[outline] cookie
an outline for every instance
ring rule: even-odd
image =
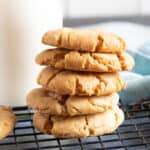
[[[134,61],[132,57],[129,54],[125,53],[116,54],[96,53],[82,52],[74,51],[70,51],[66,49],[57,48],[55,49],[49,49],[44,51],[37,55],[36,59],[35,60],[37,64],[44,65],[51,65],[51,66],[59,69],[63,69],[79,71],[101,72],[115,72],[123,70],[130,70],[132,69],[134,65]]]
[[[97,52],[116,53],[124,51],[126,46],[125,41],[120,37],[114,34],[108,33],[103,31],[89,30],[74,29],[68,28],[63,28],[61,29],[51,30],[45,33],[42,39],[42,42],[45,44],[59,47],[64,48],[81,51],[96,52]]]
[[[51,115],[55,115],[68,116],[82,115],[98,113],[103,112],[113,107],[118,104],[119,98],[119,97],[117,93],[110,94],[112,95],[96,97],[96,96],[87,97],[71,96],[63,96],[55,94],[54,94],[43,88],[35,88],[37,89],[33,89],[27,96],[27,103],[30,108],[39,110],[39,111],[43,113],[47,113]]]
[[[12,110],[4,106],[0,105],[0,139],[2,139],[7,136],[8,136],[9,133],[13,130],[16,123],[16,117]]]
[[[68,138],[77,138],[84,137],[101,135],[109,133],[111,133],[123,122],[124,118],[124,114],[122,110],[117,106],[112,109],[110,109],[102,113],[100,113],[89,115],[76,116],[72,117],[67,117],[51,116],[47,114],[43,114],[38,112],[34,114],[33,119],[33,123],[35,128],[36,128],[40,131],[46,134],[51,134],[55,136],[55,137]]]
[[[86,96],[90,96],[94,95],[95,96],[106,95],[122,90],[120,89],[124,89],[126,85],[124,79],[117,73],[91,73],[67,71],[63,70],[56,69],[49,67],[45,67],[40,73],[37,79],[38,84],[39,84],[46,88],[50,91],[61,95],[71,95]]]

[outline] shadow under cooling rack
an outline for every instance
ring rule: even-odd
[[[150,101],[146,101],[146,103],[137,104],[133,106],[120,106],[122,107],[124,111],[126,116],[126,120],[124,122],[116,131],[111,134],[108,134],[101,136],[77,139],[58,139],[48,135],[44,135],[38,131],[33,128],[32,123],[32,113],[26,106],[22,107],[14,107],[13,109],[18,117],[18,121],[16,127],[10,136],[0,141],[0,150],[38,150],[42,149],[49,150],[51,149],[56,150],[92,150],[96,149],[101,150],[150,150]]]

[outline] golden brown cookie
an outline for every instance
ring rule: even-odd
[[[129,54],[125,53],[116,54],[96,53],[82,52],[74,51],[70,51],[66,49],[57,48],[55,49],[50,49],[43,51],[39,54],[37,55],[36,59],[36,63],[42,65],[50,65],[54,67],[59,69],[63,69],[79,71],[83,71],[100,72],[115,72],[123,70],[128,70],[132,69],[134,65],[134,61],[132,57]]]
[[[9,133],[13,130],[16,123],[16,117],[12,110],[4,106],[0,105],[0,139],[2,139],[7,136],[8,136]]]
[[[72,95],[85,96],[89,96],[96,95],[94,96],[107,95],[113,93],[125,88],[126,85],[124,80],[119,74],[115,73],[91,73],[67,71],[56,69],[49,67],[45,67],[40,73],[37,80],[38,83],[52,92],[55,93],[62,95]]]
[[[93,52],[100,52],[113,53],[120,52],[124,51],[126,45],[124,40],[120,37],[114,34],[108,33],[103,31],[76,29],[67,28],[63,28],[61,29],[51,30],[45,33],[42,39],[42,42],[45,44],[59,47],[64,48],[75,50]]]
[[[82,115],[98,113],[103,112],[113,107],[118,104],[119,98],[118,94],[116,93],[106,96],[98,96],[100,97],[93,96],[89,97],[69,96],[63,96],[55,94],[54,94],[43,88],[35,88],[37,89],[33,89],[27,96],[27,103],[30,108],[36,109],[43,113],[47,113],[51,115],[55,115],[68,116]]]
[[[124,119],[124,115],[123,111],[116,106],[112,109],[110,109],[102,113],[95,114],[89,115],[76,116],[72,117],[67,117],[51,116],[47,114],[43,114],[38,112],[34,114],[33,119],[33,123],[35,127],[36,128],[40,131],[46,134],[51,134],[55,136],[55,137],[70,138],[75,138],[84,137],[101,135],[109,133],[111,133],[122,123]]]

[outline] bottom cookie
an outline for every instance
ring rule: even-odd
[[[51,116],[47,114],[43,114],[38,112],[34,114],[33,119],[33,123],[35,127],[36,128],[40,131],[46,134],[51,134],[55,136],[55,137],[68,138],[75,138],[84,137],[101,135],[113,132],[123,121],[124,119],[124,114],[122,110],[117,106],[116,106],[112,109],[110,109],[102,113],[95,114],[91,115],[87,115],[70,117],[61,117]]]
[[[4,138],[5,137],[13,130],[16,123],[16,117],[12,110],[4,106],[0,105],[0,139]]]

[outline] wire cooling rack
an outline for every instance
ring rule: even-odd
[[[49,150],[53,149],[54,150],[96,150],[94,149],[101,150],[150,150],[150,101],[146,101],[146,103],[144,102],[140,104],[136,104],[132,106],[121,106],[124,110],[126,116],[126,120],[124,122],[116,131],[111,134],[104,135],[102,136],[92,137],[80,139],[59,139],[55,138],[52,136],[44,135],[38,131],[33,128],[32,123],[32,113],[26,106],[22,107],[14,107],[13,109],[15,112],[18,118],[18,122],[15,129],[14,130],[11,135],[10,135],[6,138],[0,141],[0,150],[43,150],[41,149]]]

